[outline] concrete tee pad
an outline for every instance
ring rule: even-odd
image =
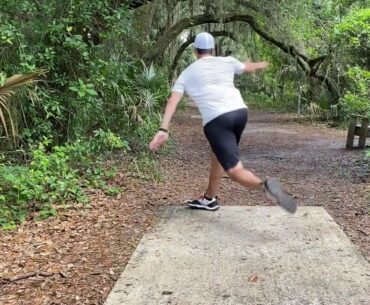
[[[167,208],[159,224],[144,236],[115,286],[108,297],[105,305],[258,305],[370,305],[370,265],[356,250],[342,230],[322,207],[299,207],[297,213],[291,216],[278,207],[249,207],[223,206],[216,212],[193,210],[181,207]]]

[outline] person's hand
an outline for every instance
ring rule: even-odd
[[[261,69],[266,69],[269,65],[269,63],[265,61],[261,62],[259,62],[258,65],[259,65],[258,68]]]
[[[266,69],[269,65],[269,63],[265,61],[261,62],[245,62],[244,64],[245,66],[244,71],[248,73],[252,73],[256,71]]]
[[[150,150],[155,151],[159,149],[161,145],[163,145],[166,141],[167,143],[168,137],[168,133],[163,131],[158,131],[154,137],[153,138],[149,145]]]

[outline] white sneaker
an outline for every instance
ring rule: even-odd
[[[190,200],[186,202],[186,205],[192,208],[197,209],[202,209],[211,211],[215,211],[219,209],[219,206],[217,201],[217,197],[213,198],[210,200],[202,196],[201,198],[193,200]]]

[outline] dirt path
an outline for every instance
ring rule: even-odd
[[[297,196],[300,205],[317,205],[324,206],[358,247],[365,257],[370,261],[370,170],[364,161],[364,150],[344,150],[346,131],[330,128],[323,125],[313,125],[295,123],[291,115],[266,113],[252,112],[246,130],[241,141],[241,154],[244,165],[262,178],[269,177],[277,177],[289,191]],[[206,141],[201,131],[201,123],[200,119],[189,118],[197,112],[193,109],[189,109],[178,117],[174,137],[178,144],[176,153],[161,162],[171,184],[184,199],[190,195],[201,195],[207,182],[208,160],[209,154]],[[272,204],[261,196],[260,191],[247,191],[228,179],[224,179],[221,188],[220,197],[221,205],[251,205]],[[174,171],[175,164],[179,169],[176,175]]]
[[[197,112],[193,109],[187,109],[176,117],[172,130],[172,136],[176,142],[166,155],[160,154],[156,157],[159,161],[164,179],[160,184],[137,181],[124,172],[112,182],[122,186],[125,191],[114,199],[105,197],[100,191],[92,195],[92,203],[89,208],[77,207],[73,210],[60,211],[58,219],[50,219],[39,223],[27,222],[12,232],[0,232],[0,304],[4,305],[101,304],[130,257],[145,230],[155,222],[156,211],[160,205],[180,204],[185,200],[202,193],[207,182],[209,149],[203,135],[201,121],[189,118]],[[252,113],[247,130],[242,140],[241,151],[244,164],[262,177],[277,177],[298,199],[301,205],[323,205],[340,225],[366,258],[370,261],[370,246],[369,193],[365,191],[366,169],[361,166],[362,151],[344,151],[345,132],[320,126],[306,126],[291,122],[291,116],[260,113]],[[246,191],[225,177],[220,191],[221,205],[270,205],[258,191]],[[50,277],[36,276],[10,283],[3,278],[39,271],[50,272]]]

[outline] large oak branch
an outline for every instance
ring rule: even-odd
[[[154,62],[159,60],[171,42],[176,39],[179,34],[184,30],[201,24],[218,23],[245,22],[258,34],[264,39],[279,48],[284,52],[294,57],[299,65],[304,70],[306,74],[322,81],[326,84],[330,92],[335,95],[335,91],[329,80],[327,80],[325,76],[317,74],[317,69],[313,69],[316,64],[323,61],[327,56],[321,56],[316,59],[309,59],[306,55],[302,53],[293,46],[289,45],[284,42],[277,39],[270,34],[264,29],[261,26],[252,15],[244,14],[242,15],[229,13],[221,18],[213,15],[206,15],[204,14],[186,18],[181,20],[164,32],[152,49],[145,54],[144,60],[148,62]]]
[[[227,23],[240,21],[249,24],[251,28],[266,40],[280,48],[285,52],[295,56],[299,56],[305,63],[308,58],[293,47],[288,45],[283,42],[276,39],[264,30],[262,28],[256,21],[254,17],[250,15],[227,14],[222,19],[212,15],[205,15],[203,14],[183,19],[168,29],[159,39],[152,49],[145,56],[146,61],[154,61],[158,60],[172,41],[184,30],[191,27],[203,24],[212,23]]]

